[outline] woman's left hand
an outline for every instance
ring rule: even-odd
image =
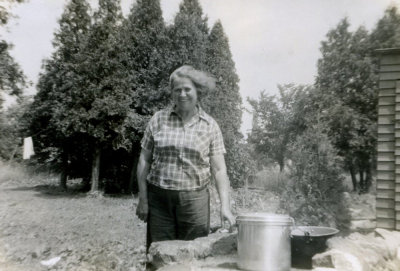
[[[226,207],[222,207],[221,210],[221,227],[224,228],[224,223],[226,220],[230,224],[229,231],[230,232],[234,231],[233,230],[233,228],[236,224],[236,220],[232,213],[231,214],[230,208]]]

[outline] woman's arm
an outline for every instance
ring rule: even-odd
[[[147,187],[147,183],[146,178],[149,173],[152,156],[152,152],[142,148],[139,160],[137,170],[137,177],[139,189],[139,202],[137,207],[136,214],[141,221],[147,222],[148,212],[148,206]]]
[[[216,181],[216,185],[219,195],[221,203],[221,226],[223,226],[226,219],[232,228],[236,223],[235,219],[231,212],[230,208],[230,204],[229,193],[230,185],[229,180],[227,174],[225,162],[223,153],[219,155],[215,155],[210,157],[212,175]]]

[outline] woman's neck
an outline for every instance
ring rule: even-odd
[[[177,109],[176,111],[178,114],[182,119],[184,123],[187,123],[191,118],[197,114],[197,107],[194,108],[190,110],[181,110]]]

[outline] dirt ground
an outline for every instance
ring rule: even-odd
[[[46,180],[48,184],[22,183],[9,182],[0,184],[0,270],[122,270],[142,270],[145,259],[144,249],[145,239],[145,224],[138,220],[134,214],[137,200],[130,196],[119,197],[89,196],[83,193],[71,192],[60,192],[54,185],[55,180]]]

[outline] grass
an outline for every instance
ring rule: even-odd
[[[128,270],[132,268],[136,270],[142,270],[144,259],[145,224],[137,219],[135,215],[137,200],[131,196],[124,196],[112,197],[101,195],[95,197],[72,190],[62,191],[58,189],[58,176],[48,173],[42,173],[17,165],[10,165],[2,163],[0,167],[0,270],[48,270],[39,263],[56,257],[62,258],[51,270]]]
[[[285,186],[288,179],[288,172],[285,170],[281,173],[278,166],[268,166],[262,170],[257,173],[253,181],[254,182],[249,182],[249,186],[251,187],[255,187],[276,193],[280,193]]]
[[[5,186],[10,186],[19,185],[17,186],[26,185],[30,185],[34,186],[35,185],[54,184],[58,181],[58,176],[50,172],[46,172],[35,170],[34,168],[30,168],[23,165],[17,164],[15,163],[11,164],[0,161],[0,185]]]

